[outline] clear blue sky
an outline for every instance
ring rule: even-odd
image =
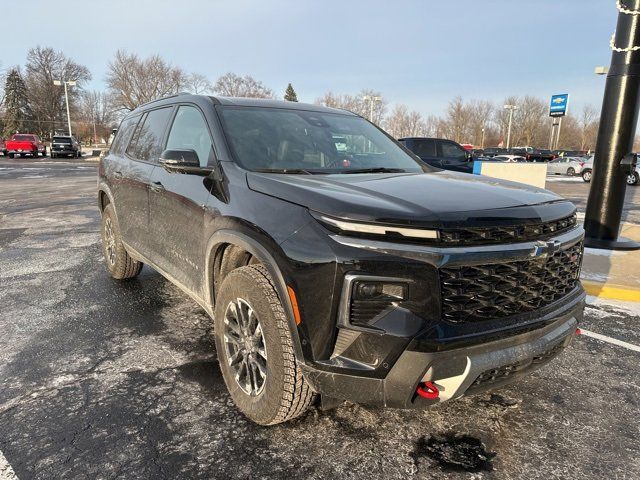
[[[617,13],[614,0],[460,0],[456,1],[412,0],[126,0],[67,0],[63,2],[24,0],[19,4],[33,11],[34,20],[26,30],[6,30],[0,60],[3,68],[23,63],[28,49],[37,45],[52,46],[90,68],[94,78],[90,88],[103,89],[107,63],[119,48],[145,56],[156,52],[187,71],[201,73],[213,79],[229,71],[252,74],[280,94],[291,81],[301,101],[311,102],[325,92],[354,93],[365,87],[379,90],[391,103],[402,102],[425,114],[440,114],[453,96],[500,101],[506,96],[531,94],[546,98],[555,93],[571,92],[574,109],[588,102],[600,107],[605,79],[593,75],[594,66],[610,64],[609,39],[615,28]],[[71,27],[66,20],[80,21]]]

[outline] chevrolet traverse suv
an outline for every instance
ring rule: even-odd
[[[101,231],[106,267],[114,279],[134,278],[146,263],[184,291],[213,317],[216,350],[223,377],[235,405],[251,420],[267,426],[300,416],[315,400],[326,409],[345,401],[397,408],[420,408],[499,386],[548,362],[569,344],[583,313],[585,295],[579,281],[584,231],[577,222],[575,205],[547,191],[510,182],[443,170],[428,165],[373,124],[347,111],[281,101],[178,95],[146,104],[126,116],[99,167],[98,200],[102,216]]]

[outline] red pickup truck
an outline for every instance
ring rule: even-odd
[[[46,157],[46,148],[37,135],[33,134],[14,134],[10,139],[5,142],[5,150],[8,154],[10,158],[14,158],[14,156],[18,155],[22,157],[26,155],[31,155],[36,159],[39,153]]]

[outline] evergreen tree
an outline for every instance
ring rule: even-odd
[[[29,123],[31,115],[27,93],[27,88],[20,72],[17,68],[13,68],[8,73],[6,77],[5,88],[5,102],[4,106],[5,116],[5,120],[4,131],[7,137],[17,132],[26,132],[29,128]]]
[[[296,93],[291,84],[290,82],[287,87],[285,92],[284,99],[285,101],[298,102],[297,94]]]

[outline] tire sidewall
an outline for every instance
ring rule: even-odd
[[[584,181],[587,183],[590,183],[592,176],[592,172],[590,171],[586,171],[588,172],[584,172],[582,176]]]
[[[575,176],[575,169],[572,167],[570,167],[567,171],[567,175],[570,176]]]
[[[113,206],[110,204],[105,207],[102,215],[101,224],[102,254],[103,252],[104,261],[107,269],[112,276],[116,276],[119,263],[123,261],[121,251],[124,247],[122,245],[119,227]],[[107,219],[111,219],[113,233],[115,238],[116,248],[115,261],[113,266],[108,259],[108,254],[106,248],[106,235],[105,226]]]
[[[271,423],[276,417],[281,407],[281,399],[284,394],[284,353],[277,324],[278,319],[270,303],[264,293],[265,288],[240,269],[230,273],[222,284],[216,300],[214,327],[216,348],[221,369],[225,383],[233,400],[238,407],[248,418],[257,423],[265,425]],[[257,316],[263,331],[267,356],[266,376],[264,388],[260,394],[253,397],[245,393],[235,380],[233,372],[228,365],[223,337],[225,313],[231,301],[241,298],[249,304]]]

